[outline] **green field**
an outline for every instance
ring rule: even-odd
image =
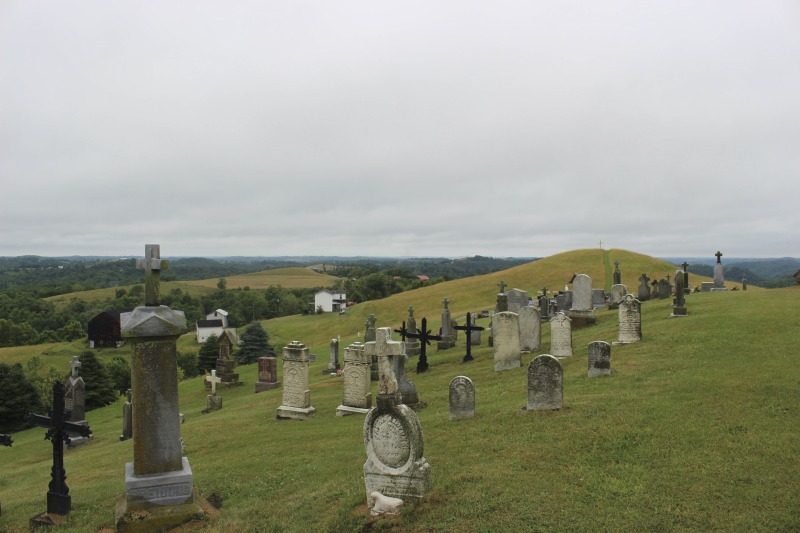
[[[409,375],[427,406],[418,413],[425,437],[425,457],[431,465],[434,489],[425,503],[406,507],[398,519],[371,519],[364,500],[362,417],[335,417],[341,397],[341,378],[320,374],[327,365],[328,339],[341,333],[344,345],[355,339],[369,313],[378,315],[378,325],[397,327],[412,303],[418,322],[426,315],[438,329],[442,297],[449,296],[454,316],[492,307],[499,280],[532,293],[541,285],[560,289],[575,271],[588,273],[599,287],[605,279],[606,259],[599,249],[561,254],[500,273],[449,282],[352,307],[347,314],[287,317],[263,322],[278,347],[295,338],[306,343],[319,358],[311,366],[311,399],[318,415],[307,421],[277,421],[274,416],[281,399],[280,389],[253,395],[255,364],[238,368],[245,386],[223,391],[225,409],[203,416],[206,392],[198,378],[180,383],[181,409],[187,419],[181,430],[199,493],[222,498],[222,508],[197,529],[205,531],[699,531],[800,531],[800,501],[797,497],[800,448],[797,422],[800,411],[800,372],[797,361],[800,338],[800,290],[794,288],[694,294],[687,296],[688,318],[670,319],[669,300],[643,302],[643,342],[612,348],[612,376],[587,379],[587,343],[617,339],[617,312],[597,310],[598,325],[573,332],[574,356],[562,361],[564,368],[564,408],[557,412],[525,413],[527,368],[494,373],[491,350],[485,344],[472,350],[477,361],[463,365],[463,334],[454,349],[429,352],[430,372],[414,374],[415,357],[409,362]],[[64,531],[100,531],[113,526],[115,498],[124,491],[124,464],[132,460],[132,441],[118,442],[122,408],[120,403],[87,413],[96,438],[91,443],[66,453],[65,462],[74,509],[68,516]],[[14,447],[0,449],[1,531],[28,531],[27,519],[43,511],[50,469],[50,443],[42,439],[44,429],[16,433]],[[448,421],[447,383],[456,375],[468,375],[476,385],[476,418],[456,422]],[[674,272],[674,266],[633,253],[611,250],[609,261],[620,260],[624,280],[632,291],[642,271],[652,278]],[[0,350],[0,360],[35,356],[37,346]],[[63,361],[80,346],[67,346],[46,361]],[[179,349],[197,348],[188,334],[181,339]],[[549,346],[549,327],[543,326],[543,354]],[[59,344],[38,348],[57,352]],[[534,355],[522,356],[525,366]]]

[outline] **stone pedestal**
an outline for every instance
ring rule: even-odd
[[[684,317],[688,315],[687,307],[683,306],[676,306],[672,308],[671,318],[672,317]]]
[[[377,399],[377,407],[371,410],[365,419],[364,428],[364,441],[367,457],[364,467],[365,486],[368,507],[372,509],[374,502],[371,494],[376,491],[386,496],[399,498],[407,502],[423,500],[430,491],[432,486],[430,466],[424,457],[424,440],[420,423],[415,412],[407,406],[399,403],[396,394],[380,394]]]
[[[370,370],[371,358],[365,352],[365,346],[361,343],[354,343],[345,349],[344,354],[343,385],[342,404],[338,406],[336,412],[336,416],[345,416],[353,414],[364,414],[368,413],[372,405]]]

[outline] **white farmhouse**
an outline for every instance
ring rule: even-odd
[[[228,327],[228,312],[222,309],[218,309],[213,312],[206,315],[206,320],[221,320],[224,327]]]
[[[343,312],[346,308],[346,296],[345,291],[324,289],[319,291],[315,295],[315,299],[314,304],[315,310],[321,309],[324,312]]]

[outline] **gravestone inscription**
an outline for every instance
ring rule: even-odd
[[[559,312],[550,322],[551,332],[551,342],[550,355],[560,358],[563,357],[570,357],[573,355],[572,340],[572,320],[563,313]]]

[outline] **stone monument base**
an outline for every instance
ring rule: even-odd
[[[126,506],[128,510],[145,509],[151,506],[169,506],[180,505],[191,502],[193,495],[193,478],[192,471],[187,458],[182,456],[182,469],[169,472],[141,475],[135,475],[133,462],[126,463],[126,476],[125,480],[126,490]]]
[[[437,341],[437,350],[444,350],[449,349],[455,346],[455,341],[451,339],[442,339],[444,340]]]
[[[207,395],[207,408],[201,412],[206,413],[216,410],[222,410],[222,397],[214,395]]]
[[[494,370],[497,372],[502,371],[509,370],[521,367],[521,352],[520,357],[511,359],[494,359]]]
[[[677,307],[673,307],[673,311],[671,315],[669,316],[674,317],[683,317],[687,316],[688,312],[686,307],[679,307],[675,306]]]
[[[339,405],[336,410],[336,416],[342,417],[354,414],[365,414],[369,412],[371,408],[362,408],[343,405]]]
[[[339,365],[337,364],[336,368],[329,368],[323,369],[321,373],[324,375],[333,375],[337,374],[339,369],[340,369]]]
[[[568,316],[571,321],[571,326],[572,330],[579,329],[584,327],[593,326],[596,322],[596,318],[594,315],[593,311],[580,311],[570,310]]]
[[[317,410],[312,406],[305,408],[281,405],[276,409],[276,419],[295,419],[304,420],[314,415]]]
[[[255,393],[259,393],[267,390],[271,390],[280,387],[281,383],[280,381],[276,382],[255,382]]]
[[[714,282],[701,282],[701,292],[710,292],[714,286]]]
[[[614,341],[610,344],[613,346],[624,345],[636,343],[641,341],[638,340],[634,341],[621,341],[617,340],[619,341]]]
[[[139,506],[131,507],[124,494],[117,500],[115,524],[117,532],[128,533],[147,533],[155,531],[166,531],[192,520],[203,520],[205,515],[201,498],[193,488],[192,494],[188,501],[182,504],[165,506],[157,505]]]

